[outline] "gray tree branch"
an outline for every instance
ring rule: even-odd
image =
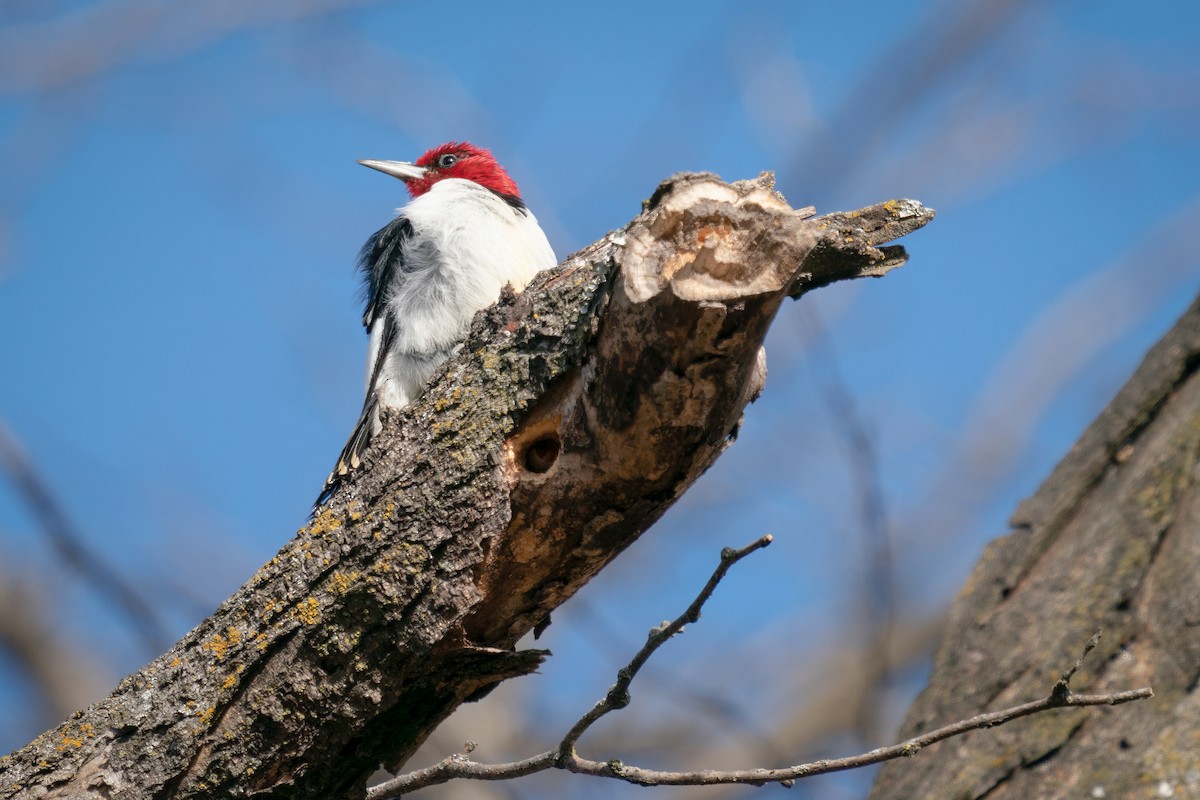
[[[765,375],[762,341],[783,299],[838,280],[883,273],[904,261],[903,250],[879,246],[927,223],[933,213],[912,201],[894,201],[849,214],[815,218],[793,211],[774,190],[771,175],[732,184],[700,174],[676,176],[659,187],[636,219],[476,317],[469,339],[415,403],[388,417],[363,467],[287,545],[214,613],[165,654],[121,683],[110,696],[0,761],[0,797],[152,797],[362,798],[368,776],[381,764],[395,771],[453,709],[503,680],[535,670],[546,652],[514,649],[520,636],[549,622],[549,614],[657,520],[734,439],[745,405],[759,394]]]

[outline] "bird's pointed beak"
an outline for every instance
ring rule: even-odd
[[[379,171],[402,180],[407,180],[421,178],[426,172],[426,168],[408,162],[379,160],[358,160],[359,164]]]

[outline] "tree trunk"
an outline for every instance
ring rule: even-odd
[[[1150,684],[1156,698],[1113,710],[1058,710],[933,746],[915,758],[884,765],[871,795],[874,800],[898,798],[1109,798],[1200,797],[1200,708],[1195,691],[1200,674],[1200,492],[1197,488],[1200,439],[1200,299],[1147,355],[1139,369],[1033,496],[1017,509],[1011,534],[989,546],[957,600],[928,685],[903,724],[906,734],[986,710],[1042,696],[1096,628],[1103,628],[1103,638],[1072,683],[1078,692]]]
[[[792,210],[775,191],[771,175],[729,185],[704,174],[678,176],[661,185],[636,219],[476,317],[468,341],[415,403],[388,417],[361,470],[342,486],[306,527],[219,609],[163,656],[125,680],[105,699],[0,761],[0,797],[209,798],[357,798],[380,763],[396,769],[455,707],[504,679],[533,671],[546,654],[514,645],[656,520],[734,439],[744,406],[760,392],[766,372],[760,345],[783,299],[840,279],[881,274],[905,260],[902,249],[874,247],[926,224],[933,214],[913,201],[895,201],[858,212],[817,218]]]

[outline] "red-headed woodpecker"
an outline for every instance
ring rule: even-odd
[[[466,143],[451,142],[426,151],[415,163],[367,160],[358,163],[402,180],[413,199],[397,212],[396,218],[368,239],[358,258],[365,289],[364,325],[369,334],[364,408],[317,503],[323,503],[344,475],[357,468],[370,439],[380,428],[380,406],[402,408],[418,396],[430,376],[464,341],[475,313],[497,301],[506,283],[520,292],[539,271],[555,266],[556,258],[542,229],[521,198],[517,185],[489,151]]]

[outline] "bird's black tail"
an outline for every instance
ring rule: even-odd
[[[368,393],[362,412],[350,437],[340,454],[337,463],[329,475],[320,494],[314,504],[312,511],[313,516],[324,505],[336,490],[361,463],[362,457],[371,441],[378,414],[378,401],[376,393],[373,391]]]

